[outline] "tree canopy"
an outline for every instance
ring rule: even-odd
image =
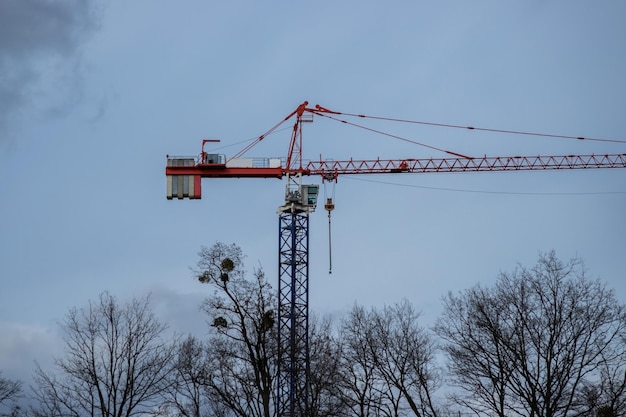
[[[298,410],[303,417],[444,417],[451,416],[590,417],[626,417],[626,308],[602,281],[589,277],[580,258],[562,262],[553,251],[541,254],[533,267],[518,266],[511,272],[501,272],[492,286],[477,285],[443,297],[443,312],[431,329],[422,322],[420,312],[408,299],[378,308],[355,305],[337,321],[312,313],[309,327],[310,373],[307,406]],[[148,415],[167,417],[276,417],[278,342],[276,318],[277,298],[261,267],[247,271],[243,252],[237,245],[217,243],[200,251],[194,275],[208,291],[200,310],[207,318],[207,332],[202,336],[166,337],[166,327],[152,313],[149,296],[122,303],[106,292],[83,308],[71,308],[61,325],[65,344],[65,354],[55,359],[53,370],[36,368],[32,393],[34,404],[27,414],[34,417],[57,416],[126,417]],[[20,393],[21,383],[0,376],[0,404],[6,404]],[[14,407],[11,416],[26,415]]]
[[[62,324],[65,346],[65,356],[56,358],[54,371],[47,371],[38,366],[35,375],[34,395],[38,402],[31,411],[34,417],[88,416],[95,417],[127,417],[149,415],[160,399],[166,384],[173,352],[163,338],[165,326],[157,320],[151,310],[148,297],[122,304],[113,296],[105,292],[95,301],[90,302],[86,308],[71,309]]]
[[[552,251],[541,255],[533,268],[519,267],[511,273],[501,273],[494,287],[486,288],[479,285],[457,294],[450,293],[444,300],[444,311],[435,328],[444,342],[452,384],[461,390],[454,395],[457,403],[480,415],[554,417],[561,416],[588,415],[601,406],[617,404],[612,397],[623,397],[623,392],[603,392],[601,397],[606,397],[607,404],[599,404],[590,395],[591,386],[597,388],[607,383],[607,375],[614,375],[616,368],[621,370],[620,382],[625,382],[623,371],[625,323],[623,306],[618,302],[613,291],[600,281],[588,277],[581,261],[577,258],[567,262],[560,261]]]

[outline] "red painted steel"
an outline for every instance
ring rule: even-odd
[[[310,161],[301,168],[273,167],[228,167],[224,164],[198,164],[194,166],[166,166],[166,175],[195,175],[205,178],[280,178],[288,174],[319,175],[327,179],[334,179],[340,175],[403,173],[467,172],[521,171],[536,170],[553,170],[597,168],[626,168],[626,154],[612,154],[596,155],[537,156],[505,156],[473,158],[386,159],[363,160],[327,161]]]
[[[496,171],[548,170],[565,169],[604,168],[626,168],[626,154],[607,154],[605,155],[576,155],[554,156],[524,156],[468,158],[440,158],[418,159],[384,160],[379,159],[371,160],[328,161],[310,162],[304,167],[304,173],[308,175],[347,174],[371,174],[394,173],[469,172]]]
[[[345,114],[327,109],[319,105],[308,107],[309,102],[305,101],[273,127],[228,160],[222,155],[219,163],[206,163],[204,145],[208,142],[220,142],[216,140],[203,140],[200,159],[195,166],[166,166],[166,175],[194,175],[206,178],[280,178],[289,174],[320,175],[326,180],[336,180],[338,175],[402,173],[469,172],[517,171],[600,168],[626,168],[626,154],[574,155],[550,156],[504,156],[473,158],[446,150],[415,142],[420,145],[445,152],[455,158],[346,160],[342,161],[303,161],[302,156],[302,122],[311,122],[314,115],[329,117]],[[245,153],[294,116],[296,116],[286,157],[281,166],[260,165],[247,167],[239,167],[230,162],[242,157]],[[351,115],[362,118],[371,117],[362,115]],[[505,132],[522,134],[523,132]],[[396,137],[397,139],[408,140],[404,138]]]

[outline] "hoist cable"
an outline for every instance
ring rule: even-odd
[[[328,211],[328,237],[329,257],[329,274],[332,274],[332,250],[331,229],[331,213],[332,212]]]

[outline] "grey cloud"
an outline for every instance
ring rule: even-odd
[[[167,288],[161,287],[153,287],[148,290],[151,297],[152,306],[157,316],[163,323],[167,324],[169,329],[174,333],[180,335],[184,335],[191,334],[201,338],[208,333],[207,316],[201,310],[201,305],[206,296],[202,291],[194,294],[181,294]]]
[[[74,102],[80,86],[80,77],[77,73],[80,47],[98,27],[102,10],[99,0],[0,0],[0,142],[15,126],[17,120],[21,119],[23,112],[44,108],[46,114],[53,114],[69,103]],[[47,100],[55,98],[42,106]]]

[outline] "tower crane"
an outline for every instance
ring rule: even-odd
[[[201,178],[286,178],[285,201],[277,210],[279,216],[278,265],[278,338],[277,411],[278,417],[300,417],[306,415],[308,401],[309,359],[309,299],[309,215],[315,211],[320,187],[315,184],[302,184],[303,176],[318,176],[324,181],[336,181],[339,175],[376,174],[550,170],[605,168],[626,168],[626,154],[595,154],[579,155],[471,157],[440,149],[452,156],[444,158],[421,158],[349,160],[330,160],[304,161],[302,157],[302,128],[304,123],[313,121],[313,116],[334,117],[343,114],[317,105],[311,108],[306,100],[280,122],[232,157],[205,151],[205,145],[219,140],[203,140],[199,157],[166,157],[167,199],[201,199]],[[286,158],[248,158],[243,155],[289,119],[295,119]],[[327,199],[325,208],[329,214],[334,207],[332,199]],[[502,131],[510,134],[521,132]]]

